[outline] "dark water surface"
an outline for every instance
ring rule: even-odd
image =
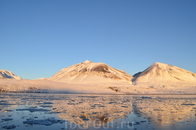
[[[45,129],[49,130],[82,129],[94,130],[95,129],[113,129],[111,130],[122,129],[142,130],[145,129],[152,130],[156,129],[161,130],[195,130],[196,126],[196,95],[102,95],[80,94],[58,94],[36,93],[0,93],[0,129],[29,130],[40,130]]]

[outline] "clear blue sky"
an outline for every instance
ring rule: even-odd
[[[115,68],[123,70],[132,75],[145,69],[155,62],[160,62],[170,64],[196,73],[196,0],[30,0],[0,0],[0,69],[6,69],[25,79],[33,79],[51,76],[61,69],[77,63],[83,62],[87,59],[93,62],[103,62]]]

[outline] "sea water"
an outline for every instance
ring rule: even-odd
[[[88,94],[60,94],[38,93],[0,93],[0,129],[29,130],[40,130],[44,129],[51,130],[55,129],[56,130],[75,129],[73,130],[82,129],[86,129],[90,130],[99,129],[99,130],[106,129],[111,130],[124,129],[141,130],[145,129],[152,130],[156,129],[163,130],[194,130],[196,127],[196,95],[110,95]]]

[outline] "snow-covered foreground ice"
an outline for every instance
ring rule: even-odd
[[[90,130],[99,129],[112,129],[110,130],[125,129],[141,130],[145,129],[152,130],[156,129],[163,130],[186,130],[184,129],[194,130],[196,126],[196,95],[113,95],[67,94],[59,94],[37,93],[0,93],[0,129],[29,130],[38,130],[45,129],[49,130],[80,129],[86,129]]]

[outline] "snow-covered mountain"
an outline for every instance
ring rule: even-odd
[[[64,68],[51,77],[50,76],[49,80],[65,82],[82,83],[91,83],[95,84],[99,83],[100,84],[106,82],[111,82],[116,81],[118,82],[123,81],[130,82],[133,77],[125,72],[121,70],[115,69],[103,63],[94,63],[88,60],[85,61],[71,66],[66,68]]]
[[[19,80],[22,79],[22,78],[18,76],[7,70],[0,70],[0,79],[15,79]]]
[[[137,73],[132,77],[135,77],[131,80],[136,83],[138,82],[142,82],[144,83],[146,82],[151,83],[155,83],[155,82],[159,83],[168,82],[172,83],[177,82],[188,83],[195,82],[196,84],[196,74],[191,72],[174,66],[167,64],[157,62],[153,64],[152,65],[142,72]]]

